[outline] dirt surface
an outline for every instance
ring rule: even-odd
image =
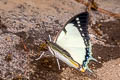
[[[93,44],[93,56],[99,61],[97,62],[90,62],[89,66],[90,66],[91,70],[93,70],[94,74],[91,74],[87,72],[83,73],[71,68],[62,62],[60,62],[61,66],[61,70],[58,70],[56,60],[53,56],[47,55],[51,52],[44,50],[40,47],[44,40],[48,39],[48,37],[49,33],[53,39],[60,29],[61,30],[65,23],[73,16],[84,11],[86,7],[83,5],[73,0],[0,0],[0,80],[120,80],[120,26],[120,20],[117,20],[107,15],[105,15],[99,12],[91,12],[91,18],[90,16],[93,25],[89,25],[89,33],[95,36],[91,37],[91,41]],[[110,11],[116,13],[120,13],[120,4],[119,0],[96,0],[98,4],[98,6],[102,8]],[[34,60],[44,51],[46,55],[39,60]]]

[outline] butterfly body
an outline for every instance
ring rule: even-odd
[[[54,56],[64,62],[71,67],[73,67],[77,69],[81,68],[80,67],[80,65],[72,59],[72,58],[69,54],[68,52],[63,49],[59,48],[58,45],[55,44],[51,42],[47,42],[49,43],[49,49],[54,55]],[[74,64],[74,65],[73,66],[73,64]]]

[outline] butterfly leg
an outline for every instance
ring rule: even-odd
[[[60,64],[58,59],[56,59],[57,61],[59,71],[60,69]]]
[[[36,59],[34,60],[38,60],[41,59],[41,58],[45,53],[46,52],[42,52],[42,54]]]
[[[53,55],[55,56],[55,52],[49,47],[48,47],[50,51],[52,54]],[[58,66],[59,71],[60,69],[60,64],[58,59],[56,57],[56,59]],[[49,34],[49,41],[51,41],[51,36]]]
[[[56,57],[56,59],[58,66],[59,71],[60,69],[60,64],[58,59]],[[49,49],[53,56],[54,55],[55,57],[55,52],[51,49],[49,47]]]
[[[53,55],[55,56],[55,52],[49,47],[48,47],[50,51],[52,54]],[[56,57],[56,59],[58,66],[59,71],[60,69],[60,64],[58,59]]]
[[[51,51],[51,54],[55,56],[55,54],[53,50],[49,47],[48,46],[50,53]]]

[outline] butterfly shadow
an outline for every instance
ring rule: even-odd
[[[59,70],[56,59],[55,57],[54,57],[49,56],[45,57],[40,58],[42,59],[36,60],[33,62],[32,62],[34,66],[35,64],[36,68],[35,72],[33,76],[38,75],[38,78],[36,79],[50,80],[61,80],[62,76],[60,75],[63,71],[62,68],[65,67],[63,68],[67,67],[66,64],[62,64],[61,66],[61,62],[60,60],[60,65],[61,69]],[[33,79],[32,78],[32,77],[30,78],[33,80],[35,79]]]

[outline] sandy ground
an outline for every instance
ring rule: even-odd
[[[93,12],[91,18],[92,22],[93,22],[101,24],[101,26],[97,28],[97,29],[101,31],[102,35],[98,35],[96,31],[93,30],[97,27],[93,26],[90,26],[90,32],[100,39],[94,39],[92,40],[93,46],[93,55],[98,61],[98,63],[94,62],[89,63],[90,68],[94,71],[94,74],[87,73],[82,73],[74,69],[69,67],[65,64],[62,62],[60,62],[62,69],[58,70],[57,64],[55,58],[48,55],[46,55],[43,58],[37,61],[35,60],[39,55],[43,51],[41,50],[40,49],[40,44],[46,39],[48,39],[48,34],[49,34],[54,38],[55,36],[58,32],[71,17],[85,10],[85,6],[76,2],[73,0],[0,0],[0,79],[3,80],[120,80],[120,26],[120,20],[116,20],[106,15],[102,14],[98,12]],[[120,13],[120,4],[119,0],[96,0],[100,8],[102,8],[110,11],[116,13]],[[51,52],[47,51],[46,50],[46,54],[48,53],[49,54]],[[100,22],[95,22],[98,21]]]

